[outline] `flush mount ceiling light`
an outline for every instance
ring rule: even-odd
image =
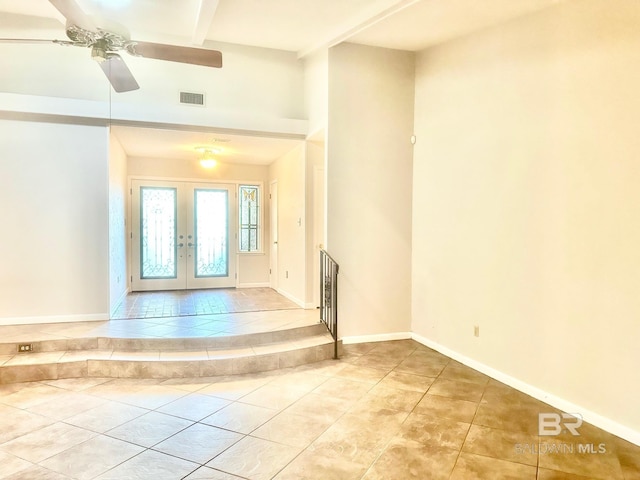
[[[217,158],[216,160],[215,155],[221,153],[222,149],[218,148],[208,147],[196,147],[197,151],[201,152],[202,155],[199,161],[201,166],[205,168],[214,168],[218,163]]]

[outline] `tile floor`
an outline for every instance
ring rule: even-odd
[[[30,325],[12,325],[0,326],[0,338],[3,343],[85,338],[96,337],[132,338],[177,338],[218,337],[266,332],[316,324],[319,320],[319,311],[315,309],[304,309],[299,308],[286,310],[271,310],[251,312],[189,316],[181,316],[135,319]]]
[[[295,309],[300,307],[271,288],[249,288],[245,289],[224,288],[220,289],[194,290],[161,291],[155,292],[135,292],[128,294],[121,304],[113,314],[112,319],[169,317],[258,311],[263,310]]]
[[[538,413],[556,410],[410,340],[346,346],[342,359],[254,375],[163,380],[85,378],[5,385],[0,386],[0,479],[92,479],[197,480],[266,479],[290,480],[407,479],[450,479],[627,480],[640,478],[640,448],[584,423],[579,436],[539,437],[537,431]],[[604,453],[579,453],[577,443],[603,445]]]

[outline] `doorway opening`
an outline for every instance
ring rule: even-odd
[[[125,296],[111,316],[111,320],[160,318],[295,309],[300,306],[266,285],[237,289],[237,265],[243,253],[261,254],[262,224],[258,210],[261,186],[228,183],[198,182],[180,180],[132,179],[131,184],[131,228],[129,242],[131,265],[131,292]],[[246,190],[253,201],[241,201]]]

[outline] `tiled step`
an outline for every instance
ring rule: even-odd
[[[18,343],[0,343],[0,353],[4,359],[0,368],[0,383],[8,383],[79,377],[158,378],[201,377],[259,372],[300,365],[332,358],[334,351],[333,341],[322,324],[260,333],[214,337],[172,338],[120,338],[104,337],[51,340],[33,343],[33,353],[17,353]]]
[[[26,341],[14,342],[0,342],[0,356],[16,355],[19,345],[27,343],[33,347],[32,354],[37,353],[73,350],[181,350],[220,349],[242,347],[249,347],[256,345],[293,341],[317,335],[323,335],[327,331],[323,324],[319,323],[313,325],[270,331],[237,335],[228,335],[208,337],[160,338],[141,337],[137,338],[109,336],[65,338],[30,342]]]

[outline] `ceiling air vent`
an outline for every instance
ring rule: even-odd
[[[186,104],[193,105],[204,106],[204,94],[200,93],[186,92],[180,92],[180,104]]]

